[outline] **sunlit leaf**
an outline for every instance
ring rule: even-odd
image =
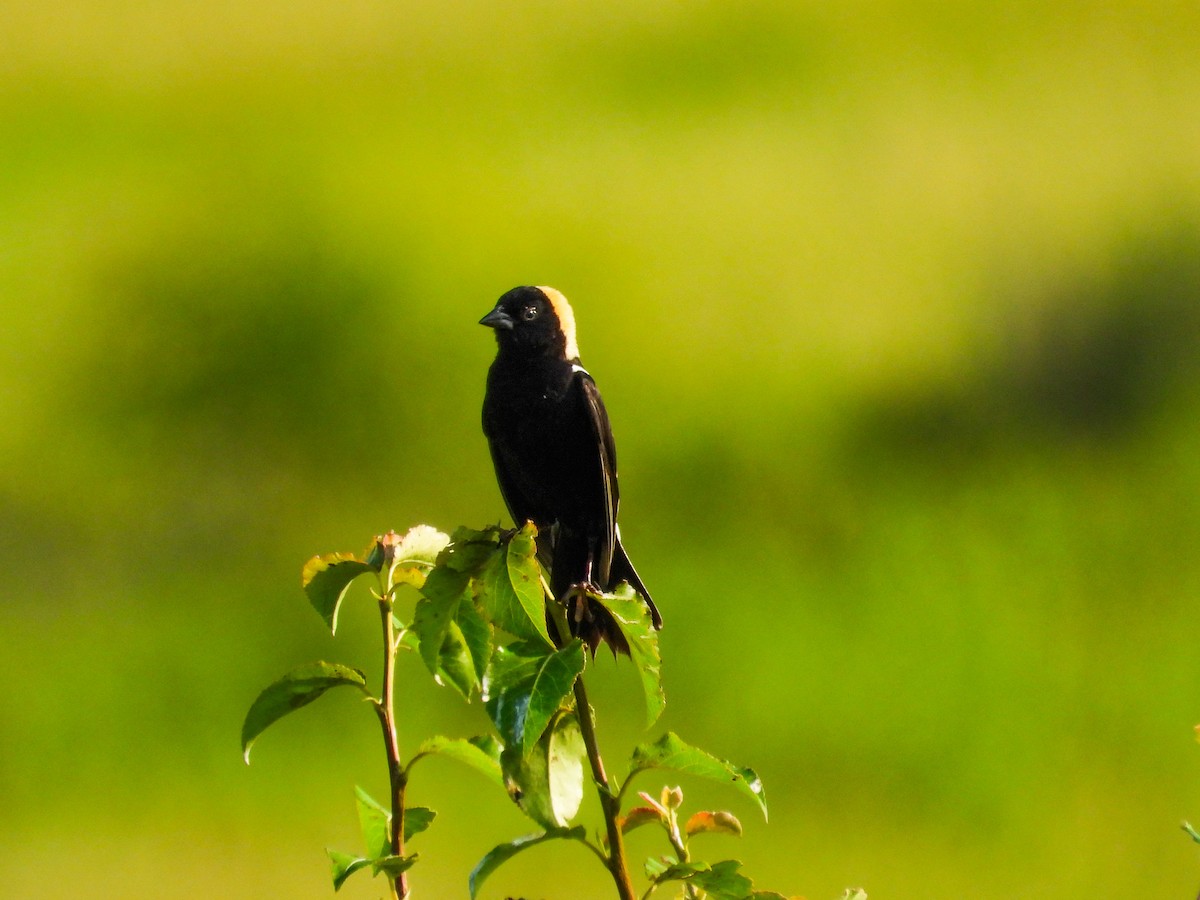
[[[574,713],[558,714],[530,753],[522,754],[518,748],[506,749],[500,756],[507,792],[523,812],[540,825],[551,830],[569,825],[580,807],[584,789],[584,759],[587,751]]]
[[[244,760],[248,763],[251,746],[257,737],[272,724],[284,716],[316,700],[331,688],[345,685],[358,688],[363,694],[368,694],[364,676],[361,671],[337,664],[318,662],[299,667],[264,689],[252,704],[244,720],[241,737]]]
[[[418,637],[420,654],[431,674],[437,675],[442,647],[460,604],[467,595],[469,579],[466,575],[444,567],[438,567],[429,574],[421,590],[422,595],[415,607],[411,631]]]
[[[328,849],[327,853],[331,861],[331,870],[333,884],[335,891],[339,891],[342,886],[349,877],[357,871],[370,865],[371,861],[365,858]]]
[[[519,638],[539,641],[548,646],[553,646],[547,631],[545,605],[533,536],[535,532],[531,524],[513,534],[505,553],[497,554],[489,559],[474,582],[474,589],[479,607],[487,618],[498,627]]]
[[[356,802],[362,838],[369,857],[373,859],[387,855],[390,851],[390,825],[391,811],[369,796],[363,788],[356,787]]]
[[[390,553],[391,566],[389,580],[391,584],[409,584],[419,589],[424,583],[427,575],[434,565],[439,555],[450,541],[449,536],[431,526],[417,525],[410,529],[395,544]]]
[[[438,677],[441,682],[451,685],[468,701],[479,691],[480,685],[471,653],[465,642],[462,630],[456,621],[450,621],[438,659]]]
[[[685,833],[690,837],[700,833],[723,833],[741,837],[743,830],[740,822],[733,814],[726,811],[702,811],[694,814],[688,819],[685,828]]]
[[[416,835],[427,830],[434,820],[437,814],[434,810],[423,807],[406,807],[404,815],[404,841],[409,841]]]
[[[481,682],[484,676],[493,651],[493,630],[490,624],[468,598],[459,604],[455,620],[461,629],[464,643],[471,656],[476,678]]]
[[[631,763],[629,778],[642,771],[654,768],[667,769],[716,781],[730,784],[755,801],[762,811],[765,819],[767,815],[765,792],[761,781],[753,769],[736,766],[689,745],[672,732],[668,732],[655,742],[638,746],[634,751]]]
[[[582,802],[584,782],[584,762],[587,751],[577,719],[572,713],[560,717],[548,731],[548,761],[549,789],[552,807],[558,824],[567,825],[574,818]]]
[[[514,592],[525,614],[538,633],[547,643],[551,644],[546,621],[545,600],[541,579],[541,570],[538,563],[536,542],[537,528],[530,522],[526,522],[509,540],[506,560],[509,578]]]
[[[461,526],[451,535],[451,541],[441,552],[437,558],[437,565],[446,567],[458,572],[473,576],[478,574],[482,568],[500,548],[500,529],[493,527],[478,532]]]
[[[623,833],[627,833],[645,824],[664,822],[663,813],[658,809],[651,806],[638,806],[630,809],[618,822]]]
[[[547,652],[539,645],[526,642],[498,648],[492,658],[485,680],[485,706],[505,745],[527,754],[536,743],[554,715],[571,694],[575,679],[583,672],[584,652],[582,643],[576,638],[559,651]]]
[[[504,786],[500,763],[500,746],[492,737],[474,738],[470,740],[449,738],[438,736],[427,740],[422,743],[409,765],[424,757],[432,755],[441,755],[469,766],[482,773],[499,786]]]
[[[408,856],[387,855],[370,861],[373,873],[378,874],[382,872],[392,879],[412,867],[418,859],[419,853]]]
[[[336,553],[313,557],[304,566],[302,572],[302,586],[313,607],[321,616],[332,633],[336,632],[338,614],[341,602],[351,582],[360,575],[374,571],[371,565],[348,553]]]
[[[710,865],[703,862],[693,862],[650,865],[650,860],[647,865],[647,874],[656,885],[672,881],[682,881],[705,892],[711,900],[747,900],[753,888],[751,880],[739,872],[741,863],[735,860],[727,860]]]
[[[569,829],[556,829],[537,834],[521,837],[495,847],[485,855],[473,869],[469,877],[469,887],[470,897],[474,900],[486,879],[502,864],[517,854],[531,847],[550,840],[563,839],[585,840],[586,836],[585,829],[581,826]]]
[[[649,609],[644,600],[626,583],[622,583],[615,592],[595,596],[595,600],[603,605],[609,612],[629,647],[630,657],[638,671],[643,691],[647,716],[647,726],[652,725],[663,712],[666,702],[661,673],[662,661],[659,646],[658,632],[653,626]]]

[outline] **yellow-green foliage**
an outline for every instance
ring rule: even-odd
[[[602,386],[621,448],[624,532],[662,609],[668,726],[724,757],[752,760],[772,790],[772,825],[750,824],[738,852],[759,883],[817,899],[861,883],[877,898],[1193,896],[1200,866],[1177,821],[1200,815],[1195,602],[1200,585],[1200,115],[1200,8],[1184,3],[538,3],[275,2],[16,2],[0,11],[0,555],[9,577],[0,622],[11,680],[0,696],[0,894],[18,897],[328,897],[322,846],[352,843],[357,828],[344,803],[353,783],[379,788],[372,722],[334,699],[327,717],[279,724],[294,739],[256,748],[256,768],[241,766],[235,729],[255,691],[297,660],[327,656],[329,636],[298,613],[297,565],[320,550],[414,523],[494,522],[504,517],[477,420],[492,338],[474,323],[513,284],[554,284],[573,300],[584,361]],[[464,896],[471,864],[523,826],[519,811],[478,799],[475,786],[433,762],[421,786],[441,816],[423,851],[423,896]],[[606,896],[588,866],[539,847],[493,877],[485,896]],[[640,691],[616,669],[596,700],[615,747],[639,741]],[[414,721],[411,734],[468,733],[477,709],[455,722]],[[373,622],[348,613],[338,640],[369,642]],[[713,656],[718,633],[743,652]],[[328,789],[335,755],[347,790]],[[375,897],[367,880],[342,894]]]

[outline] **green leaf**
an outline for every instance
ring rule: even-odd
[[[734,860],[727,860],[710,865],[703,862],[671,863],[665,864],[650,860],[646,866],[648,876],[657,885],[672,881],[684,881],[696,888],[703,890],[711,900],[747,900],[752,891],[753,885],[751,880],[739,872],[741,862]]]
[[[533,846],[554,839],[563,839],[586,840],[585,829],[581,826],[569,829],[553,829],[542,833],[521,837],[495,847],[484,856],[471,872],[469,878],[469,887],[470,897],[474,900],[486,879],[502,864],[517,854]]]
[[[702,811],[694,814],[688,819],[685,828],[685,833],[690,837],[700,833],[722,833],[741,837],[743,830],[740,822],[733,814],[726,811]]]
[[[545,603],[542,591],[534,541],[532,536],[535,532],[531,524],[513,534],[506,552],[492,556],[483,567],[474,584],[477,601],[484,614],[492,623],[518,638],[540,641],[549,647],[553,645],[547,632]]]
[[[404,813],[404,836],[405,842],[411,840],[414,836],[427,830],[438,814],[433,810],[423,807],[407,807]]]
[[[485,668],[491,645],[491,629],[474,607],[469,596],[469,578],[465,574],[440,566],[429,574],[422,589],[422,597],[416,605],[411,632],[417,636],[420,655],[430,671],[440,682],[453,686],[469,701],[479,689],[481,673]],[[465,623],[470,632],[470,640],[464,630],[460,622]]]
[[[548,730],[548,758],[549,792],[552,806],[557,823],[565,826],[574,818],[582,802],[584,783],[584,762],[587,752],[578,721],[574,714],[567,714],[559,717],[552,728]]]
[[[338,612],[342,600],[351,582],[360,575],[376,570],[369,564],[348,553],[337,553],[313,557],[303,566],[302,577],[303,588],[311,603],[333,633],[336,632]]]
[[[633,753],[629,778],[646,769],[661,768],[731,784],[757,803],[766,819],[767,811],[764,788],[760,779],[753,769],[739,767],[687,744],[672,732],[668,732],[655,742],[638,746]]]
[[[612,614],[613,620],[628,644],[631,658],[639,673],[646,705],[647,727],[656,722],[665,708],[666,702],[661,673],[662,661],[659,645],[659,632],[655,630],[647,603],[626,583],[622,583],[615,592],[593,596]]]
[[[327,849],[327,853],[331,859],[332,869],[332,880],[335,891],[339,891],[342,886],[349,877],[357,871],[371,864],[371,860],[364,858]]]
[[[535,539],[537,534],[536,526],[531,522],[527,522],[510,538],[506,559],[508,574],[513,591],[522,609],[541,637],[549,644],[553,643],[549,637],[546,618],[545,601]]]
[[[331,688],[346,685],[356,687],[365,695],[369,695],[363,672],[342,665],[319,662],[299,667],[264,689],[252,704],[243,722],[241,739],[244,759],[248,764],[251,745],[263,731],[280,718],[316,700]]]
[[[390,826],[391,814],[389,810],[369,796],[362,787],[355,788],[361,835],[369,857],[373,859],[387,855],[390,851]]]
[[[506,747],[517,749],[526,754],[532,749],[555,714],[571,694],[575,679],[582,673],[584,665],[583,644],[575,638],[561,650],[548,652],[536,644],[520,643],[496,649],[485,677],[484,688],[485,706]]]
[[[672,866],[655,881],[659,883],[672,880],[682,880],[704,891],[711,900],[746,900],[753,888],[753,882],[739,872],[741,862],[734,860],[727,860],[709,865],[702,863],[691,863]]]
[[[460,602],[455,620],[461,630],[465,645],[470,654],[476,677],[481,683],[493,652],[493,628],[471,601]]]
[[[551,830],[568,825],[579,809],[584,790],[583,761],[587,751],[574,713],[559,714],[545,732],[532,752],[523,755],[517,748],[507,749],[501,754],[501,764],[510,796],[525,814],[544,827]]]
[[[494,527],[479,531],[461,527],[454,531],[450,542],[437,557],[437,564],[471,576],[476,576],[500,548],[500,528]]]
[[[438,681],[452,685],[469,702],[479,690],[480,684],[471,653],[466,643],[461,629],[457,622],[451,620],[438,659]]]
[[[433,568],[438,557],[450,540],[449,536],[429,525],[417,525],[412,528],[392,546],[390,554],[391,566],[389,573],[389,585],[408,584],[418,588],[422,587],[429,571]]]
[[[406,857],[390,855],[381,857],[370,861],[373,874],[385,873],[390,878],[394,878],[414,865],[418,858],[419,854],[413,854]]]
[[[469,579],[466,575],[440,566],[429,574],[421,590],[422,597],[416,604],[411,630],[419,639],[420,654],[431,674],[438,674],[440,653],[451,624],[468,589]]]
[[[421,758],[432,755],[441,755],[471,767],[482,773],[499,786],[504,786],[500,763],[500,748],[495,739],[488,736],[469,739],[454,739],[438,736],[424,741],[409,764],[410,766]]]

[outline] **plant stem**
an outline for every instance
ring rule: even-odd
[[[388,762],[391,808],[390,853],[395,856],[404,856],[405,793],[407,785],[407,773],[400,758],[393,706],[394,692],[394,675],[396,648],[390,601],[381,597],[379,603],[383,622],[384,640],[384,673],[381,699],[376,708],[382,727]],[[393,897],[404,900],[409,894],[405,872],[400,872],[390,885]]]
[[[574,689],[577,715],[605,821],[609,846],[608,867],[621,900],[636,900],[626,861],[623,839],[619,821],[620,801],[610,786],[599,751],[595,730],[594,713],[589,703],[582,675],[575,680]]]
[[[605,822],[610,854],[603,860],[613,878],[620,900],[637,900],[628,869],[619,819],[621,803],[620,792],[612,789],[605,771],[596,736],[594,711],[589,703],[582,673],[574,682],[573,689],[576,702],[576,712]],[[540,580],[547,600],[547,608],[555,623],[560,647],[570,639],[569,621],[564,606],[555,599],[548,583],[544,577]]]

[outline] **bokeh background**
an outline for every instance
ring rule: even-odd
[[[1194,3],[734,2],[476,3],[7,0],[0,12],[0,548],[5,689],[0,694],[0,894],[22,898],[331,897],[323,848],[358,849],[352,786],[384,791],[376,722],[353,699],[334,695],[265,734],[248,769],[237,748],[241,715],[261,687],[294,665],[323,657],[377,670],[374,610],[352,599],[332,640],[299,591],[299,567],[313,553],[364,548],[373,534],[418,523],[483,525],[504,518],[477,418],[493,339],[475,321],[515,283],[555,284],[575,302],[584,360],[603,388],[621,446],[624,536],[664,613],[669,708],[661,726],[762,773],[772,806],[769,826],[733,793],[684,781],[690,804],[729,804],[747,825],[742,842],[713,836],[707,854],[742,858],[758,885],[819,900],[861,884],[873,899],[1194,897],[1200,856],[1178,823],[1200,813],[1196,603],[1200,582],[1200,11]],[[433,760],[416,778],[412,799],[441,811],[413,877],[419,897],[465,897],[466,872],[489,846],[532,829],[509,802],[473,772]],[[607,898],[605,874],[583,850],[536,849],[493,876],[485,897]],[[448,701],[411,661],[402,672],[402,740],[483,730],[482,711]],[[611,769],[644,734],[629,672],[602,660],[592,680]],[[385,887],[358,874],[342,895],[378,898]],[[639,831],[634,853],[659,849]]]

